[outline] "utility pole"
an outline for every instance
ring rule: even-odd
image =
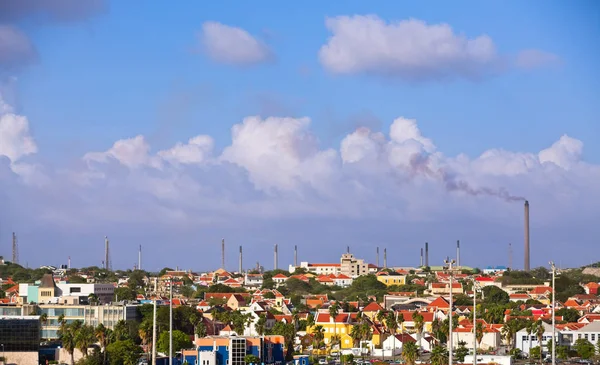
[[[555,284],[556,268],[554,262],[550,261],[550,265],[552,272],[552,328],[552,365],[556,365],[556,350],[555,352],[556,347],[555,322]]]
[[[153,331],[152,350],[152,365],[156,365],[156,343],[157,329],[156,325],[157,305],[157,278],[155,278],[154,281],[154,289],[155,287],[154,294],[155,296],[153,306]]]
[[[449,346],[448,344],[449,355],[448,364],[453,365],[453,342],[452,344],[453,338],[453,323],[452,325],[453,320],[452,316],[453,300],[453,266],[456,262],[455,260],[451,260],[448,258],[443,262],[445,263],[450,275],[450,285],[449,308]]]
[[[473,365],[477,365],[477,326],[476,305],[476,301],[477,291],[481,290],[480,289],[480,286],[478,282],[477,282],[475,278],[473,278],[473,295],[474,293],[473,300],[473,344]]]
[[[172,333],[173,329],[173,308],[172,304],[173,296],[173,277],[171,277],[170,282],[170,291],[169,312],[169,317],[170,315],[169,322],[169,365],[173,365],[173,355],[172,351],[173,343]]]

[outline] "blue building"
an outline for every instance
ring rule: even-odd
[[[256,356],[261,364],[268,364],[281,365],[285,363],[284,354],[284,340],[283,336],[247,336],[232,336],[228,337],[222,336],[212,336],[201,338],[196,340],[197,349],[195,354],[192,354],[188,351],[184,352],[184,357],[190,364],[205,365],[246,365],[245,358],[248,354]],[[301,363],[297,365],[305,365]]]

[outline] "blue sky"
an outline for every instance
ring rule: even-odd
[[[8,248],[7,226],[19,232],[31,265],[45,264],[36,249],[50,236],[59,252],[50,254],[54,264],[64,260],[64,249],[84,264],[96,263],[83,248],[106,234],[117,237],[123,252],[134,250],[140,240],[157,251],[146,256],[153,265],[161,265],[161,242],[173,238],[181,253],[231,235],[233,241],[259,248],[300,244],[312,251],[326,243],[332,247],[315,254],[314,260],[334,260],[348,242],[367,258],[373,244],[388,246],[396,265],[415,265],[416,259],[403,259],[404,251],[418,252],[421,242],[464,240],[506,257],[506,242],[522,243],[521,208],[486,197],[445,191],[432,172],[413,179],[397,194],[389,176],[413,167],[401,152],[431,155],[430,172],[442,167],[472,185],[507,188],[516,195],[534,195],[550,213],[533,219],[545,248],[533,260],[542,265],[552,255],[563,255],[570,265],[583,264],[582,259],[560,249],[572,239],[589,248],[599,229],[592,226],[599,189],[593,185],[600,164],[599,125],[600,52],[595,42],[600,36],[599,6],[594,1],[566,2],[477,1],[445,2],[326,3],[232,2],[225,4],[183,1],[174,6],[166,2],[63,2],[48,1],[6,5],[0,23],[7,35],[20,34],[21,49],[0,39],[0,77],[4,79],[3,97],[13,115],[25,116],[35,151],[15,153],[7,137],[0,141],[12,173],[4,181],[16,191],[3,197],[12,210],[2,215],[0,241]],[[154,154],[198,135],[210,136],[210,146],[194,152],[198,166],[168,164]],[[115,142],[140,135],[149,149],[133,163],[109,151]],[[125,207],[146,212],[157,209],[152,217],[133,222],[108,219],[111,211]],[[350,158],[343,142],[360,127],[372,131]],[[405,165],[377,166],[366,161],[365,143],[378,145],[378,162],[404,159]],[[292,147],[273,146],[274,159],[266,158],[259,148],[273,142],[273,136],[294,142],[291,156],[281,156]],[[389,135],[392,124],[399,116],[416,122],[399,121],[402,131],[417,126],[418,134],[398,140]],[[238,145],[232,143],[232,127],[257,114],[262,122],[243,129]],[[164,263],[202,269],[212,263],[182,257]],[[509,156],[502,154],[502,167],[479,157],[489,150],[515,152]],[[483,36],[494,44],[495,52],[462,44]],[[206,25],[212,21],[219,26],[210,40],[231,49],[210,50]],[[74,183],[64,175],[102,174],[91,183]],[[426,40],[443,23],[452,29],[433,45]],[[471,254],[472,265],[507,264],[492,258]],[[270,247],[265,257],[249,252],[249,260],[271,262]],[[55,199],[66,206],[59,213],[40,214],[54,209]],[[227,29],[242,30],[248,37],[226,36]],[[168,180],[177,197],[161,195]],[[162,208],[177,212],[170,221],[161,217]],[[309,127],[294,125],[301,116],[311,118]],[[565,134],[571,138],[539,157]],[[116,265],[125,267],[130,261],[115,253]],[[91,215],[81,223],[74,222],[83,209]],[[17,213],[24,201],[35,213]],[[583,196],[589,200],[583,212],[576,203]],[[238,214],[248,208],[269,214]],[[527,165],[526,171],[514,171],[514,163]],[[393,144],[381,145],[377,131]],[[526,65],[520,62],[529,50],[531,57]],[[490,213],[483,223],[479,210]],[[150,184],[147,191],[139,192],[139,185]],[[340,27],[327,27],[327,18]],[[198,205],[184,206],[193,197]],[[270,125],[263,119],[280,117]],[[9,137],[8,117],[3,131]],[[323,156],[332,149],[337,157]],[[444,48],[452,56],[439,56]],[[217,208],[226,200],[229,208]],[[214,254],[214,247],[201,248]],[[518,249],[513,261],[520,262]],[[218,224],[209,217],[220,216]]]

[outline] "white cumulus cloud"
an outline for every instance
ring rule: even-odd
[[[499,59],[493,40],[488,35],[482,35],[472,38],[457,33],[447,24],[428,24],[420,20],[412,19],[389,23],[374,15],[365,16],[357,15],[355,16],[342,16],[326,19],[326,25],[332,34],[326,44],[322,46],[319,52],[320,61],[327,70],[336,73],[364,73],[394,76],[394,75],[409,79],[422,79],[455,76],[472,77],[491,70]]]
[[[266,61],[271,57],[272,53],[268,46],[245,30],[241,28],[227,25],[216,22],[211,21],[203,23],[200,35],[200,39],[205,51],[208,56],[217,62],[235,65],[252,65]]]
[[[127,232],[128,237],[162,236],[161,243],[171,238],[172,231],[189,236],[190,247],[171,239],[168,249],[180,252],[198,248],[198,244],[242,231],[239,242],[256,242],[257,253],[264,242],[303,243],[310,252],[336,251],[338,243],[369,247],[382,241],[390,243],[390,249],[399,245],[405,250],[433,236],[442,241],[450,235],[460,235],[461,240],[479,245],[495,255],[502,255],[505,250],[501,245],[522,239],[522,207],[514,203],[525,197],[532,203],[532,224],[536,245],[562,247],[564,231],[583,248],[592,249],[595,225],[583,231],[576,227],[595,221],[600,213],[600,166],[583,161],[583,142],[572,137],[564,136],[547,148],[536,153],[490,149],[477,156],[447,156],[421,130],[415,119],[400,117],[392,121],[388,130],[380,132],[361,127],[345,136],[337,148],[324,147],[314,133],[309,118],[248,116],[231,127],[231,138],[222,150],[215,150],[215,141],[209,135],[198,135],[168,148],[154,150],[143,135],[120,139],[104,151],[87,153],[76,163],[55,167],[47,165],[24,165],[21,161],[36,162],[36,147],[24,118],[4,113],[0,130],[0,164],[0,220],[26,223],[46,234],[71,236],[75,231],[86,237],[108,229]],[[206,237],[211,230],[216,236]],[[163,247],[156,241],[154,248]]]

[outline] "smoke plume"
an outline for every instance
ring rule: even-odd
[[[443,169],[434,170],[429,167],[429,155],[419,154],[415,154],[410,161],[411,171],[413,176],[421,174],[431,177],[442,182],[448,192],[460,191],[473,196],[481,196],[479,195],[494,196],[500,198],[508,202],[523,201],[527,200],[524,197],[512,195],[504,188],[475,187],[471,186],[468,182],[457,178],[454,174]]]

